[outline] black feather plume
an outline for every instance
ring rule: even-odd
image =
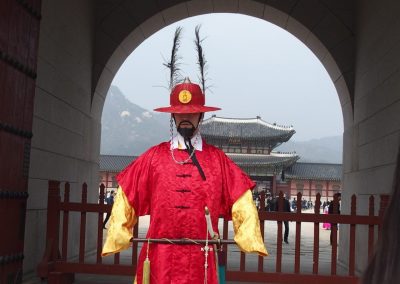
[[[199,79],[202,86],[203,92],[204,94],[206,89],[205,86],[206,64],[207,62],[205,59],[203,50],[201,45],[203,40],[204,39],[200,39],[200,33],[199,35],[200,29],[200,25],[197,25],[195,29],[195,35],[196,37],[195,42],[196,48],[198,55],[198,64],[200,73],[200,77]]]
[[[164,63],[164,67],[165,66],[170,69],[170,79],[169,86],[171,90],[180,79],[180,77],[179,70],[180,72],[178,60],[181,57],[178,57],[177,52],[180,46],[181,40],[180,35],[181,37],[182,27],[177,27],[175,32],[171,54],[171,57],[170,62]]]

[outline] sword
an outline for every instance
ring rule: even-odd
[[[221,249],[223,244],[236,244],[235,240],[227,240],[221,239],[218,233],[214,232],[212,225],[209,209],[205,206],[205,215],[207,227],[207,231],[210,235],[212,239],[208,239],[208,237],[205,239],[192,239],[186,238],[176,239],[160,238],[156,239],[148,238],[131,238],[130,242],[134,242],[138,243],[142,242],[153,243],[167,244],[182,245],[201,245],[203,244],[207,246],[209,245],[213,245],[215,260],[216,271],[217,279],[219,284],[225,284],[225,272],[223,266],[219,267],[219,257],[218,253]],[[208,249],[205,253],[207,254]]]
[[[129,241],[133,242],[137,242],[139,243],[144,242],[157,243],[166,244],[187,245],[205,244],[207,240],[199,239],[191,239],[187,238],[177,239],[170,239],[166,238],[156,239],[149,238],[151,239],[143,238],[133,238]],[[208,244],[218,245],[219,244],[235,244],[237,243],[233,240],[227,240],[222,239],[218,240],[208,240]]]
[[[217,240],[217,244],[213,244],[215,261],[216,268],[217,280],[219,284],[223,284],[225,283],[224,270],[220,269],[222,270],[220,272],[219,262],[219,258],[218,253],[221,249],[221,240],[219,235],[213,230],[212,225],[210,214],[208,207],[206,205],[205,210],[205,216],[207,225],[207,229],[209,233],[213,240]]]

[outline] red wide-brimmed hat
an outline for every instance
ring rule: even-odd
[[[190,82],[187,78],[184,82],[176,85],[173,89],[170,96],[170,107],[163,107],[154,109],[154,111],[172,113],[200,113],[219,110],[221,109],[216,107],[205,106],[205,97],[199,85]]]

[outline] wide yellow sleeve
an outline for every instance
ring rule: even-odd
[[[261,235],[260,226],[260,222],[258,217],[258,213],[253,201],[251,191],[247,190],[232,206],[232,218],[234,231],[235,235],[234,239],[237,244],[242,251],[248,253],[257,253],[262,256],[267,256],[268,254]]]
[[[110,254],[119,252],[126,249],[130,247],[130,241],[133,236],[132,228],[136,224],[137,220],[134,209],[130,205],[128,201],[126,196],[121,187],[119,187],[116,194],[110,218],[110,225],[108,229],[107,236],[102,252],[102,256],[106,256]]]

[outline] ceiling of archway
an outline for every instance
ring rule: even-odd
[[[120,1],[98,0],[96,4],[96,27],[93,69],[93,96],[104,69],[109,69],[110,77],[114,75],[122,63],[133,49],[148,37],[162,28],[176,21],[192,16],[216,12],[240,13],[265,19],[274,23],[287,30],[304,42],[306,40],[301,38],[302,33],[297,34],[289,26],[291,19],[297,21],[300,28],[305,30],[320,42],[333,59],[335,66],[340,71],[331,71],[329,65],[322,62],[330,75],[333,81],[343,79],[349,93],[350,102],[353,107],[355,50],[355,1],[337,0],[237,0],[194,0],[190,1],[178,0],[164,0],[140,1],[124,0]],[[137,31],[138,36],[134,39],[136,46],[130,47],[125,47],[119,56],[119,61],[109,63],[110,59],[121,45],[133,31]],[[342,97],[342,106],[346,103]]]

